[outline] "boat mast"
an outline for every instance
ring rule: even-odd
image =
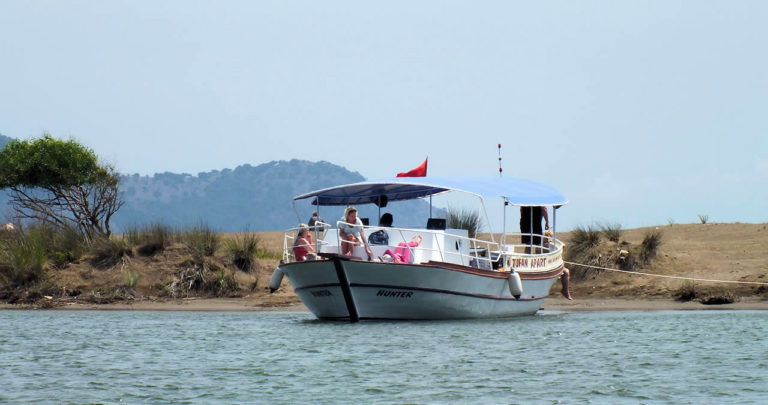
[[[506,197],[502,197],[503,201],[503,221],[502,234],[500,242],[502,249],[506,242],[506,208],[508,204]],[[502,176],[502,160],[501,149],[501,145],[499,142],[498,147],[498,155],[499,169],[499,173],[500,179]]]

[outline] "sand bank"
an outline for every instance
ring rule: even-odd
[[[212,299],[191,298],[175,300],[143,300],[104,304],[69,302],[59,302],[51,309],[77,310],[134,310],[157,311],[269,311],[308,312],[307,308],[301,303],[265,303],[259,300],[250,300],[246,298],[226,298]],[[716,305],[705,305],[698,302],[682,302],[666,299],[636,299],[596,298],[578,299],[571,301],[560,298],[547,298],[542,306],[545,311],[645,311],[682,310],[768,310],[768,301],[757,299],[743,299],[732,304]],[[1,304],[0,309],[22,309],[23,307],[6,304]]]

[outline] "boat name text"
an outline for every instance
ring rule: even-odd
[[[397,291],[382,289],[381,289],[377,292],[376,296],[380,296],[396,298],[411,298],[414,292],[410,291]]]

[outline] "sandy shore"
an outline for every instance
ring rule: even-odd
[[[74,310],[132,310],[155,311],[265,311],[308,312],[307,308],[301,303],[282,304],[278,305],[272,304],[266,305],[263,301],[244,298],[220,299],[208,299],[190,298],[186,299],[161,301],[145,300],[105,304],[100,304],[69,302],[60,303],[51,309]],[[580,299],[569,301],[562,298],[547,298],[542,306],[542,310],[549,311],[652,311],[675,310],[768,310],[768,301],[756,299],[743,299],[732,304],[716,305],[705,305],[698,302],[681,302],[665,299],[636,299],[594,298]],[[0,309],[23,309],[23,307],[6,304],[0,304]]]

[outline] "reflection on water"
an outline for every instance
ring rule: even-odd
[[[308,313],[117,312],[97,311],[0,311],[0,402],[149,403],[293,403],[299,401],[315,403],[643,403],[733,403],[760,402],[768,396],[767,318],[765,312],[745,311],[580,312],[574,313],[543,311],[535,316],[510,319],[466,321],[376,322],[345,323],[317,321]]]

